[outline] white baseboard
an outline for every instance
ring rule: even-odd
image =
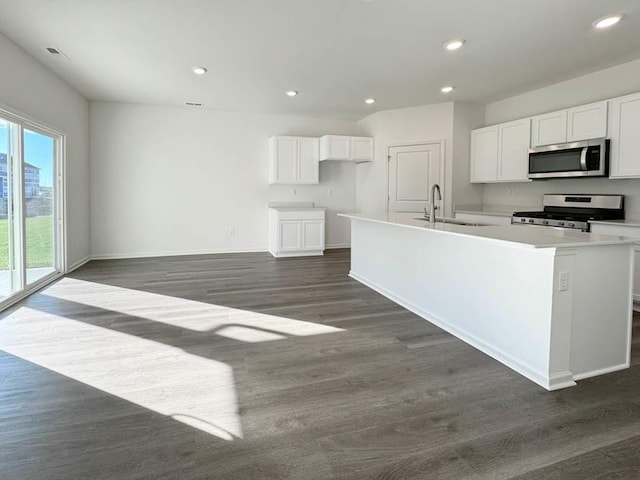
[[[402,297],[373,282],[351,270],[349,276],[410,311],[448,332],[519,373],[533,382],[548,390],[554,390],[576,385],[571,372],[562,372],[550,376],[536,370],[514,358],[500,349],[455,326],[410,302]]]
[[[131,259],[140,258],[167,257],[176,256],[187,256],[202,255],[221,254],[244,253],[267,253],[267,248],[255,248],[239,249],[219,249],[198,251],[148,252],[119,253],[113,254],[96,254],[91,256],[91,260]]]
[[[70,273],[92,260],[92,257],[88,256],[87,256],[82,259],[76,262],[67,268],[66,273]]]
[[[604,368],[583,373],[574,375],[574,380],[581,380],[587,378],[593,377],[606,374],[611,373],[629,368],[631,363],[626,362],[622,364]]]
[[[250,253],[269,253],[268,248],[256,247],[251,248],[241,249],[236,248],[191,251],[151,252],[117,253],[96,254],[89,257],[85,260],[79,262],[69,269],[69,272],[90,260],[105,260],[128,259],[162,257],[181,256],[221,254]],[[350,244],[334,244],[330,245],[326,245],[324,249],[335,249],[350,248]]]

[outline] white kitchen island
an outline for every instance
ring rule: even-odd
[[[351,267],[350,276],[496,359],[548,390],[553,390],[575,385],[576,380],[603,374],[629,367],[631,342],[633,239],[530,226],[468,226],[437,223],[433,228],[424,221],[391,215],[369,216],[341,214],[351,220]]]

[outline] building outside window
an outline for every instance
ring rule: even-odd
[[[25,194],[25,198],[33,198],[37,197],[41,194],[40,181],[40,169],[30,164],[25,162],[24,182]],[[7,171],[7,155],[4,153],[0,153],[0,198],[5,200],[8,196]]]

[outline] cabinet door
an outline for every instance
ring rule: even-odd
[[[302,236],[301,231],[302,222],[295,220],[279,221],[279,250],[284,251],[299,250],[301,247]]]
[[[351,152],[351,137],[343,136],[326,136],[327,146],[327,158],[331,160],[350,160]]]
[[[492,126],[471,131],[471,160],[470,171],[472,183],[495,182],[497,178],[498,148],[498,126]]]
[[[569,142],[585,140],[597,138],[603,138],[607,136],[607,110],[608,102],[604,101],[567,109],[567,141]]]
[[[532,127],[531,146],[537,146],[561,143],[567,142],[567,110],[555,112],[537,116],[532,118]]]
[[[299,161],[298,166],[298,183],[319,184],[319,140],[316,138],[305,138],[303,137],[298,139],[298,157]]]
[[[324,250],[324,220],[307,220],[302,222],[302,249],[309,250]]]
[[[612,178],[619,177],[640,177],[640,93],[614,99],[610,101],[609,137],[611,141],[610,146],[610,169]]]
[[[356,161],[373,161],[374,149],[374,142],[373,138],[361,137],[352,137],[351,142],[351,160]]]
[[[270,183],[281,183],[286,184],[297,183],[298,179],[298,141],[296,137],[275,137],[272,139],[271,158],[271,168]]]
[[[530,118],[517,121],[511,122],[499,125],[498,166],[498,180],[503,181],[528,181],[528,162],[531,126]]]

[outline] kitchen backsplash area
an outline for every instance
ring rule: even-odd
[[[597,194],[625,194],[625,202],[626,218],[640,220],[640,179],[621,179],[593,178],[591,179],[569,179],[537,180],[527,183],[515,183],[485,184],[483,202],[486,205],[535,206],[542,206],[542,196],[547,193],[574,193]]]

